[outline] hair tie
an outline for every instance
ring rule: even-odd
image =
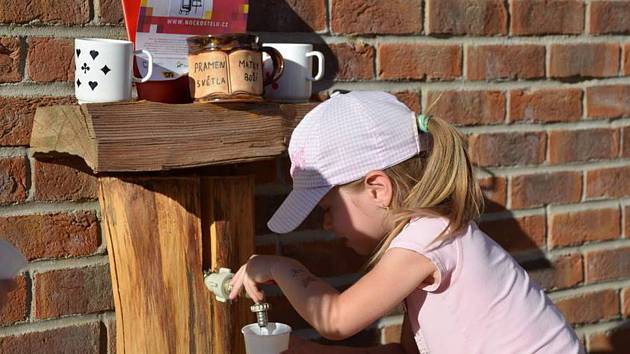
[[[418,124],[419,129],[423,132],[426,133],[428,133],[428,124],[431,117],[430,115],[420,114],[419,114],[417,118]]]

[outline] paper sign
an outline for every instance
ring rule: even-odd
[[[154,66],[151,80],[155,81],[174,80],[188,73],[188,48],[186,40],[189,36],[198,35],[233,33],[242,33],[246,31],[248,8],[248,0],[142,0],[140,4],[135,39],[136,49],[146,49],[152,54]],[[146,76],[148,68],[148,62],[146,58],[136,57],[141,76]]]

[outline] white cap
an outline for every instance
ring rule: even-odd
[[[415,113],[409,109],[394,96],[385,92],[363,91],[355,91],[345,94],[336,94],[310,111],[293,131],[288,149],[291,162],[291,174],[293,181],[293,189],[266,225],[275,233],[287,233],[298,227],[316,206],[324,195],[335,186],[359,180],[372,170],[382,170],[404,161],[426,149],[427,139],[420,139]]]

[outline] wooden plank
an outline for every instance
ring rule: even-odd
[[[201,182],[202,194],[202,223],[204,230],[204,240],[210,239],[211,245],[210,250],[204,247],[204,258],[210,260],[209,267],[217,272],[220,267],[229,268],[234,272],[254,253],[254,178],[250,176],[229,176],[227,177],[203,177]],[[244,342],[240,329],[245,325],[255,321],[255,317],[248,307],[253,303],[248,299],[242,298],[230,305],[213,300],[213,321],[214,325],[212,335],[213,353],[228,353],[245,354]]]
[[[125,354],[160,353],[212,353],[212,339],[209,335],[217,324],[212,322],[211,294],[203,285],[202,230],[200,219],[200,179],[194,177],[136,178],[119,179],[111,177],[99,178],[99,197],[110,262],[116,313],[116,329],[117,353]]]
[[[236,103],[223,104],[199,103],[176,105],[142,101],[130,102],[48,107],[38,108],[35,117],[31,145],[35,154],[66,153],[81,156],[95,173],[109,172],[161,171],[211,165],[235,163],[273,158],[283,153],[286,149],[291,130],[313,104],[292,105]]]

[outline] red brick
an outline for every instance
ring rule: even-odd
[[[419,92],[403,91],[404,92],[397,92],[393,93],[399,101],[404,102],[407,107],[416,113],[420,113],[421,108]]]
[[[36,20],[45,23],[56,23],[68,25],[77,24],[84,24],[90,21],[90,2],[87,0],[66,0],[44,1],[26,1],[0,0],[0,23],[27,23]]]
[[[84,324],[59,328],[49,329],[39,332],[30,332],[23,334],[11,336],[0,337],[0,352],[9,354],[28,353],[103,353],[106,348],[100,349],[101,327],[98,321]]]
[[[398,324],[396,325],[390,325],[386,327],[385,327],[381,330],[382,332],[381,336],[382,338],[382,344],[396,343],[400,343],[401,339],[402,324]]]
[[[571,254],[554,257],[550,260],[545,259],[527,262],[521,265],[528,271],[530,278],[544,289],[551,290],[567,288],[572,287],[582,282],[584,278],[582,269],[583,265],[580,254]]]
[[[619,118],[625,116],[630,116],[630,100],[627,98],[630,97],[630,85],[611,85],[607,86],[600,86],[588,87],[586,90],[586,98],[587,116],[593,118]]]
[[[35,274],[35,286],[34,295],[36,307],[34,316],[38,319],[54,318],[67,315],[93,313],[113,310],[113,303],[111,281],[108,265],[99,265],[90,267],[71,269],[56,270]]]
[[[432,34],[440,34],[459,35],[463,34],[488,36],[495,35],[503,35],[507,34],[508,11],[503,0],[469,0],[465,1],[457,0],[426,0],[428,22],[427,33]]]
[[[293,0],[289,1],[281,0],[269,0],[265,1],[250,1],[249,6],[248,20],[247,27],[248,31],[285,32],[307,32],[322,31],[326,29],[326,9],[325,0],[299,1]]]
[[[0,146],[24,146],[29,144],[35,110],[39,106],[47,106],[61,104],[67,104],[75,102],[74,97],[48,97],[26,98],[0,97]]]
[[[622,290],[622,302],[623,300],[622,307],[622,315],[625,317],[630,317],[630,288],[626,288]]]
[[[6,326],[11,325],[17,322],[23,322],[27,320],[30,309],[29,292],[30,294],[30,284],[28,280],[25,276],[19,276],[14,279],[6,280],[0,280],[0,326]]]
[[[58,213],[52,214],[0,217],[0,234],[12,243],[30,260],[45,258],[73,257],[93,254],[99,246],[98,221],[94,212],[81,211],[73,213]]]
[[[557,78],[584,77],[610,77],[618,75],[619,67],[620,53],[618,44],[602,43],[582,43],[578,44],[552,44],[550,50],[550,56],[549,73],[550,77]]]
[[[618,167],[614,168],[587,171],[586,178],[586,194],[588,198],[617,198],[630,196],[630,174],[630,167]]]
[[[34,167],[34,196],[35,200],[51,201],[80,200],[92,200],[97,198],[96,191],[96,177],[90,174],[89,169],[81,159],[77,158],[60,158],[53,160],[35,160]]]
[[[373,79],[375,75],[374,68],[374,48],[366,44],[352,44],[344,43],[342,44],[331,44],[330,49],[334,56],[333,60],[326,59],[326,71],[328,78],[334,74],[334,79],[340,81],[352,81],[369,80]]]
[[[124,16],[122,8],[122,1],[114,0],[98,0],[99,2],[100,13],[99,14],[99,22],[103,24],[123,24]],[[255,4],[251,1],[251,5]],[[250,15],[252,15],[250,11]]]
[[[580,201],[582,188],[581,177],[581,172],[561,172],[515,176],[510,179],[511,193],[511,209],[529,208],[538,207],[550,204],[561,204],[576,203]]]
[[[624,209],[624,218],[625,222],[624,227],[624,238],[630,238],[630,206],[625,206]]]
[[[367,258],[358,255],[344,244],[344,240],[340,239],[333,240],[311,241],[295,242],[287,243],[282,245],[282,255],[296,259],[314,274],[320,277],[327,277],[336,276],[358,272],[363,265],[367,262]],[[335,260],[335,262],[322,262],[323,259]]]
[[[479,184],[483,193],[485,205],[484,212],[495,212],[505,210],[507,194],[506,187],[506,177],[501,177],[493,176],[491,177],[486,177],[479,180]]]
[[[627,348],[630,348],[630,327],[619,326],[605,332],[595,333],[589,335],[588,340],[588,352],[595,354],[599,353],[614,354],[627,354]]]
[[[11,157],[7,158],[0,158],[0,205],[16,203],[25,201],[28,190],[28,164],[25,157]]]
[[[336,0],[331,2],[331,22],[332,32],[336,33],[351,34],[403,34],[420,33],[422,30],[422,13],[421,0],[392,0],[385,2],[374,0]]]
[[[630,127],[623,127],[622,130],[622,134],[621,132],[622,138],[621,157],[630,157]]]
[[[480,223],[480,228],[485,232],[493,239],[509,252],[513,252],[527,250],[543,248],[545,241],[545,215],[534,215],[523,217],[506,219],[489,221],[484,221]]]
[[[556,0],[552,1],[544,0],[515,0],[511,2],[511,31],[513,35],[532,35],[555,34],[582,34],[584,18],[584,9],[583,2],[578,0]]]
[[[590,251],[585,254],[585,275],[587,283],[591,283],[608,280],[621,279],[630,278],[630,247],[623,248],[604,250]]]
[[[462,51],[460,45],[436,45],[414,44],[387,43],[379,45],[378,52],[379,78],[383,80],[451,80],[460,77],[462,74],[461,61],[462,63]]]
[[[617,316],[619,312],[619,298],[614,290],[604,290],[598,292],[588,293],[557,301],[556,304],[559,309],[564,315],[568,322],[574,325],[576,324],[591,323]]]
[[[533,79],[545,77],[545,47],[541,45],[482,45],[482,46],[467,47],[467,78],[471,80],[520,79]]]
[[[630,2],[624,1],[591,1],[590,8],[590,27],[589,32],[593,34],[623,34],[630,33]]]
[[[582,91],[579,89],[539,89],[537,90],[516,90],[510,91],[510,97],[509,118],[510,122],[540,122],[544,123],[578,121],[582,115]]]
[[[544,160],[545,148],[546,142],[544,133],[539,132],[498,133],[480,134],[471,136],[469,140],[469,149],[472,162],[480,166],[501,166],[541,164]]]
[[[553,164],[581,161],[608,159],[617,157],[619,149],[619,131],[615,129],[584,129],[582,130],[556,131],[551,131],[548,136],[549,152],[549,162]]]
[[[428,113],[446,120],[453,124],[458,125],[497,124],[501,123],[505,120],[506,102],[504,94],[500,91],[430,91],[427,96],[427,109]]]
[[[626,44],[624,45],[623,46],[623,52],[622,67],[621,69],[624,75],[629,76],[630,76],[630,44]]]
[[[28,42],[29,48],[28,52],[27,67],[29,78],[34,81],[39,82],[72,81],[74,76],[73,44],[70,40],[49,38],[30,38]]]
[[[601,209],[597,210],[592,210],[564,213],[552,214],[550,218],[548,237],[549,248],[578,245],[591,241],[599,241],[617,239],[620,235],[620,213],[618,209]]]
[[[7,83],[18,82],[22,80],[22,70],[20,69],[21,61],[21,55],[20,42],[19,38],[7,37],[0,37],[0,83]],[[3,7],[0,4],[0,9]]]

